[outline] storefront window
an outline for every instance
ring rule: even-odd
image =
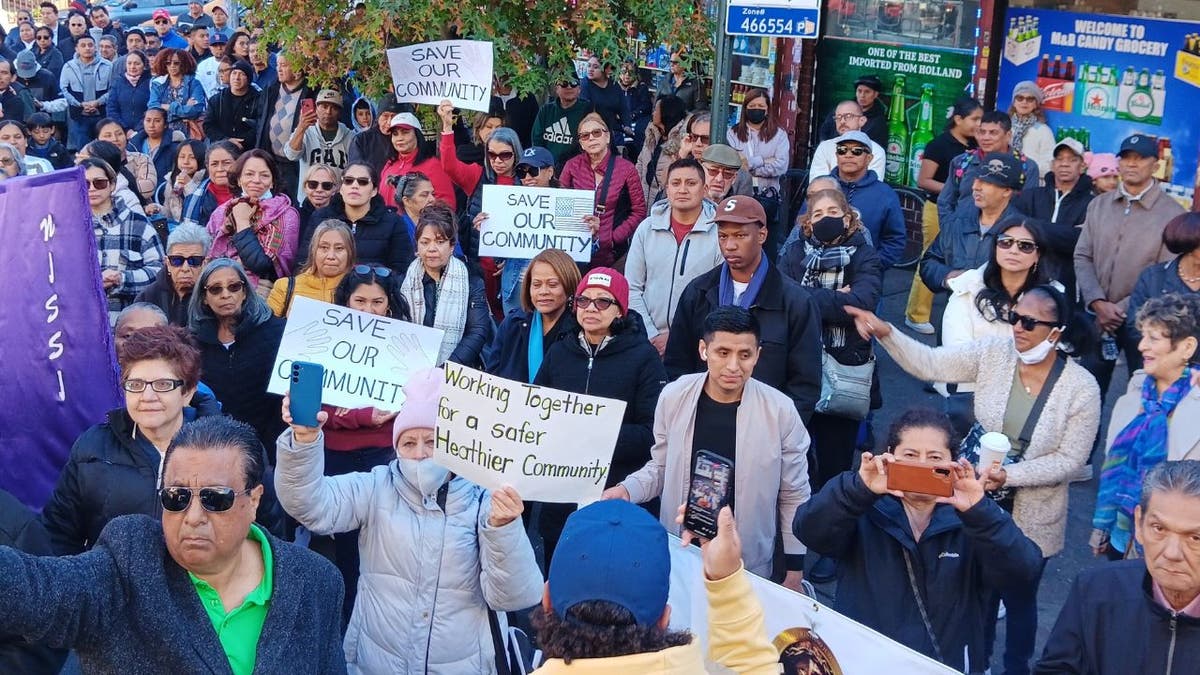
[[[1192,0],[1078,0],[1073,4],[1066,6],[1059,0],[1011,0],[1008,6],[1016,8],[1061,9],[1077,13],[1089,13],[1196,21],[1200,19],[1200,4]]]
[[[980,0],[827,0],[825,7],[827,14],[825,35],[830,36],[901,43],[922,46],[974,49]]]

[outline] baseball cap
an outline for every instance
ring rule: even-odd
[[[225,7],[223,0],[212,0],[204,5],[204,13],[212,14],[215,11],[219,10],[228,15],[228,12]]]
[[[878,76],[872,74],[859,77],[854,83],[854,87],[862,86],[866,86],[878,92],[882,92],[883,88],[883,84]]]
[[[145,37],[146,33],[144,29],[140,26],[133,26],[125,30],[125,35],[126,39],[130,34],[137,34]]]
[[[1076,139],[1067,137],[1057,143],[1053,149],[1052,157],[1057,156],[1058,150],[1064,147],[1068,148],[1082,159],[1085,155],[1085,151],[1081,142]]]
[[[151,16],[152,20],[155,20],[163,18],[170,20],[171,16],[167,10],[159,8],[153,11]]]
[[[629,305],[629,285],[627,279],[619,272],[614,269],[606,267],[599,267],[592,270],[580,280],[575,292],[576,296],[581,295],[584,290],[591,288],[599,288],[609,291],[614,297],[623,317],[627,312]]]
[[[872,142],[868,135],[861,131],[857,130],[850,130],[834,139],[835,146],[845,143],[852,142],[858,143],[870,150],[872,149]]]
[[[1023,184],[1022,166],[1012,154],[995,152],[984,155],[981,161],[981,169],[976,179],[996,185],[1016,190],[1021,188]]]
[[[317,94],[315,102],[318,104],[327,103],[337,106],[339,109],[343,107],[343,101],[341,95],[336,91],[329,89],[323,89]]]
[[[215,45],[222,45],[228,43],[228,38],[224,34],[220,32],[216,32],[210,41],[210,46]]]
[[[22,50],[16,57],[14,62],[16,73],[19,78],[30,78],[36,75],[37,71],[40,67],[34,54],[29,50]]]
[[[420,121],[411,112],[400,112],[395,115],[388,126],[389,132],[401,126],[407,126],[412,128],[419,132],[423,131]]]
[[[179,33],[186,35],[190,33],[193,29],[194,25],[188,22],[181,22],[176,24],[176,28]]]
[[[704,151],[702,155],[702,161],[712,163],[721,166],[732,168],[740,168],[742,164],[740,156],[731,146],[724,144],[710,144]]]
[[[627,609],[641,626],[652,626],[658,622],[666,608],[670,578],[670,555],[666,529],[644,509],[628,502],[614,499],[595,502],[576,511],[567,519],[549,568],[548,583],[550,603],[556,614],[563,617],[574,605],[589,601],[607,601]]]
[[[1135,134],[1128,137],[1123,141],[1117,154],[1118,158],[1122,156],[1127,152],[1134,152],[1144,157],[1158,157],[1157,137],[1141,134]]]
[[[408,103],[402,103],[396,100],[395,96],[391,95],[386,95],[377,103],[377,109],[379,114],[386,113],[412,112],[412,105]]]
[[[726,199],[718,204],[716,213],[712,220],[717,223],[724,222],[742,224],[753,223],[763,227],[767,224],[767,218],[764,209],[758,201],[751,197],[737,195]]]
[[[554,165],[554,159],[551,153],[545,148],[535,146],[524,149],[518,165],[528,165],[540,169]]]

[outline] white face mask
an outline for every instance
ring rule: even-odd
[[[407,458],[398,458],[400,472],[406,482],[424,496],[433,495],[450,479],[450,470],[432,461],[425,459],[420,460]]]
[[[1029,365],[1034,365],[1042,362],[1052,353],[1056,346],[1056,343],[1051,341],[1049,335],[1046,340],[1025,351],[1018,351],[1018,356],[1022,363]]]

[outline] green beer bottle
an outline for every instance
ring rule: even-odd
[[[909,160],[910,186],[917,187],[924,151],[928,143],[934,139],[933,126],[933,104],[932,100],[934,85],[926,82],[923,86],[919,104],[919,117],[911,141],[911,148],[909,154]]]
[[[901,186],[905,184],[907,176],[907,153],[909,141],[909,133],[905,117],[905,78],[902,74],[895,77],[890,104],[888,123],[888,141],[886,149],[885,180],[891,184]]]

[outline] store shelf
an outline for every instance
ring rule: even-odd
[[[764,60],[772,60],[774,55],[773,54],[769,55],[756,54],[736,52],[731,52],[735,56],[747,57]]]
[[[639,68],[652,71],[659,72],[669,72],[669,70],[650,66],[646,65],[640,65]]]

